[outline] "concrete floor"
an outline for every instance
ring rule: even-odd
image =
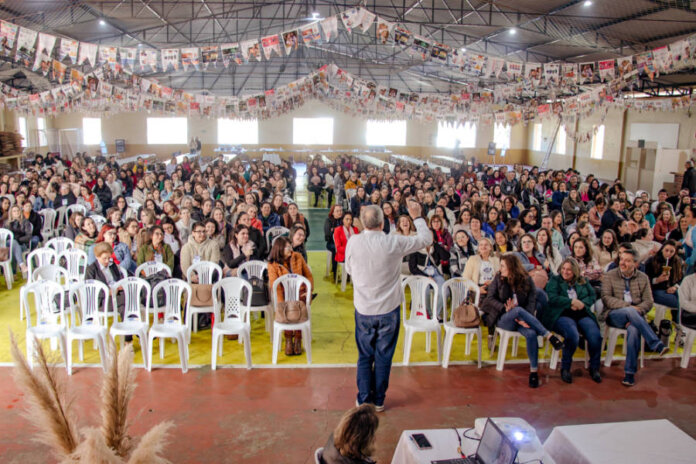
[[[171,444],[166,449],[166,456],[173,462],[270,463],[274,462],[311,463],[314,449],[323,445],[342,413],[355,403],[355,372],[354,368],[260,369],[248,371],[241,369],[194,369],[183,375],[179,369],[139,370],[137,391],[131,409],[132,433],[139,436],[147,428],[161,421],[172,420],[176,423]],[[499,373],[493,367],[453,366],[448,369],[418,366],[394,368],[384,414],[380,415],[377,460],[381,463],[389,463],[402,430],[416,428],[445,428],[472,425],[475,418],[485,416],[520,416],[535,426],[543,442],[555,425],[665,418],[670,420],[692,437],[696,437],[696,368],[679,369],[677,359],[651,360],[637,376],[638,385],[630,389],[621,386],[622,367],[616,362],[612,368],[603,368],[605,380],[601,385],[594,384],[577,363],[574,385],[562,384],[558,372],[551,374],[542,366],[542,388],[533,391],[527,387],[527,367],[513,364]],[[0,369],[0,463],[51,462],[46,447],[33,441],[33,431],[21,415],[26,403],[11,379],[9,367]],[[98,412],[95,407],[101,370],[94,368],[80,368],[69,380],[70,390],[75,393],[82,426],[98,424]]]

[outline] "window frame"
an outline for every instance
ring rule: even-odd
[[[456,141],[458,138],[463,142],[457,148],[476,148],[477,132],[478,128],[476,123],[469,121],[462,125],[454,127],[439,120],[438,125],[438,132],[436,136],[436,147],[441,148],[449,148],[454,149],[456,146]],[[451,135],[453,143],[450,144],[445,142]],[[450,134],[446,135],[441,133],[443,131],[450,131]],[[460,139],[457,135],[466,135]],[[469,136],[473,133],[473,139]]]

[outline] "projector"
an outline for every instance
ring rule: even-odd
[[[515,445],[518,449],[518,456],[519,462],[524,462],[538,460],[542,460],[545,456],[543,448],[534,428],[522,418],[506,417],[492,417],[490,418]],[[476,418],[474,430],[476,434],[480,437],[483,433],[486,422],[488,418]]]

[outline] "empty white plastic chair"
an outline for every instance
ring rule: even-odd
[[[114,322],[110,330],[111,337],[115,340],[117,336],[130,336],[137,335],[140,339],[144,365],[148,369],[148,361],[147,357],[148,349],[148,330],[149,326],[147,314],[151,295],[151,288],[146,280],[135,277],[127,277],[111,285],[112,300],[113,308],[118,308],[117,295],[117,291],[120,287],[124,293],[125,304],[123,317],[121,321]],[[141,301],[144,296],[145,300],[145,305],[141,306]]]
[[[267,271],[267,265],[264,261],[252,260],[241,264],[238,269],[238,276],[242,277],[246,273],[246,279],[250,281],[253,277],[263,280],[264,278],[264,272]],[[272,335],[273,313],[273,309],[270,303],[269,305],[254,306],[250,306],[249,310],[252,312],[264,312],[265,328],[266,332]]]
[[[46,247],[54,249],[57,255],[61,254],[65,250],[74,248],[75,246],[74,241],[66,237],[55,237],[50,240],[46,243]]]
[[[54,236],[59,236],[64,231],[68,224],[69,218],[67,212],[67,206],[61,206],[56,209],[55,233]]]
[[[34,338],[41,340],[45,339],[58,340],[59,345],[63,359],[67,362],[66,345],[66,325],[63,288],[58,284],[51,281],[37,280],[31,284],[24,286],[25,290],[22,294],[27,317],[26,344],[27,360],[30,367],[33,367]],[[32,324],[31,310],[29,295],[33,294],[36,318],[36,323]]]
[[[475,335],[477,338],[477,345],[478,351],[477,356],[478,366],[480,369],[482,362],[482,331],[480,326],[469,328],[457,327],[454,323],[454,312],[456,308],[465,302],[472,291],[475,295],[471,300],[476,308],[479,308],[480,294],[480,288],[475,282],[462,278],[453,278],[445,282],[442,290],[445,295],[449,294],[451,297],[451,309],[449,317],[447,315],[447,305],[446,298],[443,298],[443,309],[445,334],[442,367],[447,368],[448,366],[455,334],[464,334],[466,338],[465,354],[469,356],[471,349],[471,342]]]
[[[337,284],[339,277],[339,273],[341,276],[341,292],[345,292],[347,284],[348,273],[346,272],[344,263],[337,263],[337,270],[334,283]]]
[[[39,248],[28,254],[27,261],[28,274],[27,283],[28,284],[33,282],[33,271],[38,268],[45,265],[51,265],[56,264],[57,256],[54,250],[50,248]],[[23,300],[21,297],[22,290],[20,290],[20,320],[22,320],[24,316],[24,307]]]
[[[38,214],[42,217],[42,225],[41,234],[43,238],[44,242],[55,236],[57,232],[56,227],[56,219],[57,215],[56,210],[48,208],[40,210]]]
[[[198,277],[198,284],[206,284],[211,285],[223,277],[222,269],[218,264],[207,261],[202,261],[190,266],[186,273],[187,281],[192,284],[192,277],[195,272]],[[198,319],[196,315],[200,313],[208,313],[213,314],[214,310],[213,306],[192,306],[188,307],[191,314],[188,318],[192,321],[193,328],[193,332],[196,333],[198,329]]]
[[[214,285],[213,294],[216,322],[212,331],[212,343],[211,364],[212,370],[216,370],[217,356],[222,354],[224,335],[238,335],[240,341],[244,346],[245,361],[248,369],[252,366],[251,362],[250,329],[249,313],[253,288],[250,283],[239,277],[229,277],[221,280]],[[220,307],[222,307],[224,319],[221,315]]]
[[[696,330],[685,326],[681,323],[683,310],[681,307],[679,310],[678,322],[679,332],[681,332],[677,334],[676,343],[678,347],[678,341],[681,337],[680,333],[684,335],[684,343],[682,357],[680,364],[680,368],[687,368],[689,364],[691,354],[693,347],[693,345],[696,340]],[[675,350],[676,352],[676,345]]]
[[[69,292],[69,296],[71,319],[71,325],[67,332],[67,367],[68,375],[72,375],[72,344],[74,340],[79,340],[79,360],[84,361],[83,348],[83,340],[96,340],[104,372],[107,368],[108,354],[106,340],[108,327],[107,322],[107,309],[109,301],[109,289],[107,285],[97,280],[87,280],[74,285]]]
[[[291,324],[281,323],[277,321],[273,323],[273,333],[272,342],[273,346],[272,357],[272,363],[277,365],[277,358],[280,347],[281,333],[287,330],[293,331],[300,330],[302,333],[302,342],[306,351],[308,364],[311,364],[311,311],[310,307],[311,301],[311,285],[308,279],[298,274],[285,274],[274,281],[271,293],[271,300],[275,309],[278,304],[277,297],[278,286],[282,286],[284,298],[284,301],[300,301],[300,294],[303,286],[305,288],[306,296],[305,301],[308,317],[307,321]]]
[[[83,214],[85,216],[87,216],[87,209],[85,206],[78,204],[72,204],[74,205],[69,205],[67,208],[66,215],[68,218],[75,212],[79,212]]]
[[[96,226],[98,232],[101,228],[107,221],[105,217],[101,215],[97,214],[93,214],[89,216],[94,222]]]
[[[281,226],[275,226],[269,228],[266,233],[267,250],[270,250],[274,239],[280,236],[285,236],[289,235],[289,229]]]
[[[189,355],[188,348],[190,337],[190,328],[184,321],[184,314],[188,314],[191,297],[191,288],[189,284],[179,279],[167,279],[157,284],[152,291],[154,312],[164,312],[164,317],[161,323],[156,319],[150,329],[148,337],[148,358],[147,369],[151,371],[154,338],[159,338],[160,350],[160,358],[164,359],[165,338],[171,338],[176,339],[179,350],[180,360],[183,374],[187,372]],[[159,307],[158,295],[164,292],[164,307]]]
[[[68,279],[70,283],[81,282],[84,278],[85,273],[87,266],[88,257],[86,252],[76,248],[71,248],[64,251],[58,255],[57,263],[64,267],[68,274]]]
[[[424,276],[410,276],[402,280],[402,317],[405,331],[403,364],[408,366],[413,337],[416,332],[423,332],[426,336],[426,352],[430,352],[430,343],[431,333],[435,332],[437,339],[437,349],[438,363],[441,363],[442,345],[442,338],[441,325],[437,318],[437,308],[436,304],[439,291],[437,284],[434,280]],[[411,300],[410,307],[410,314],[408,318],[406,312],[407,306],[405,292],[410,287]],[[432,308],[432,315],[428,318],[427,307]]]
[[[32,276],[33,281],[44,280],[49,280],[63,286],[67,285],[69,282],[68,274],[67,270],[62,267],[55,264],[42,266],[34,270]]]
[[[12,251],[14,239],[13,234],[9,229],[0,228],[0,247],[7,247],[9,251],[8,255],[8,259],[4,261],[0,261],[0,265],[2,268],[8,290],[11,290],[14,278],[14,276],[11,265],[13,257]],[[15,263],[18,265],[21,263]]]

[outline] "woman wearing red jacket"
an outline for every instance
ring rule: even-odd
[[[357,227],[353,226],[353,215],[349,212],[344,214],[342,221],[342,226],[334,228],[334,241],[336,249],[335,260],[339,263],[343,263],[345,260],[345,254],[347,243],[351,236],[359,233]]]

